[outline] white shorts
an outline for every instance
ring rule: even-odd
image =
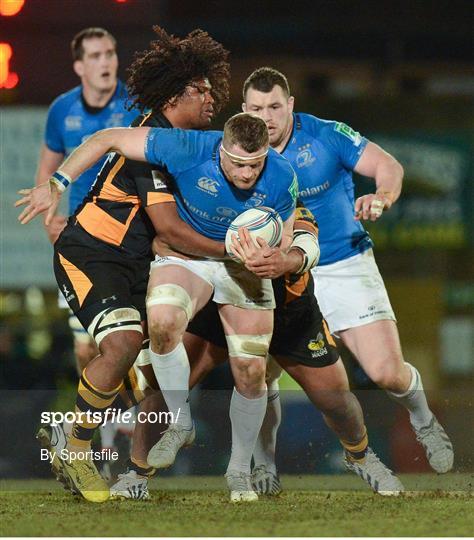
[[[321,266],[316,266],[312,271],[315,283],[315,295],[318,301],[321,311],[329,326],[330,331],[334,333],[338,331],[363,325],[379,320],[396,320],[384,283],[375,261],[372,248],[363,253],[332,264]]]
[[[273,289],[270,279],[262,279],[250,272],[241,264],[231,261],[197,260],[187,260],[176,257],[161,257],[157,256],[151,264],[151,269],[157,268],[168,265],[177,265],[182,266],[210,284],[213,289],[213,301],[219,304],[227,304],[246,309],[275,309],[275,303]]]
[[[62,292],[58,289],[58,307],[62,309],[68,309],[69,313],[69,326],[73,334],[74,340],[81,343],[89,343],[93,340],[86,330],[85,330],[77,317],[73,313],[66,301]]]

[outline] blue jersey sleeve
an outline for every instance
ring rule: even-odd
[[[368,140],[350,127],[342,122],[329,122],[322,131],[323,138],[333,150],[334,150],[344,167],[350,170],[354,169],[368,142]]]
[[[291,215],[295,209],[298,192],[298,183],[296,174],[290,163],[283,157],[270,149],[268,160],[273,162],[267,173],[270,180],[270,185],[272,186],[273,196],[275,203],[274,209],[278,212],[283,221],[286,221]]]
[[[210,151],[206,152],[209,148],[208,144],[210,132],[205,133],[191,130],[184,130],[176,128],[171,129],[167,128],[151,128],[148,134],[145,143],[145,156],[148,162],[160,165],[166,167],[171,174],[177,174],[196,166],[206,160],[210,157]]]
[[[287,177],[287,183],[288,187],[284,194],[279,201],[280,206],[278,210],[279,214],[283,221],[286,221],[292,214],[296,207],[296,203],[298,191],[298,185],[296,173],[295,173],[292,168]]]
[[[50,150],[55,152],[65,154],[66,150],[64,143],[63,130],[63,125],[65,114],[60,102],[56,100],[49,108],[47,117],[45,133],[45,144]]]

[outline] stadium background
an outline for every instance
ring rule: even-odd
[[[220,127],[225,116],[240,111],[240,89],[247,74],[258,65],[272,65],[288,75],[299,110],[345,122],[391,151],[406,169],[402,200],[370,230],[376,243],[376,255],[398,318],[404,354],[422,372],[427,393],[455,445],[456,470],[473,472],[474,274],[474,192],[472,155],[474,82],[470,1],[384,1],[383,9],[373,10],[370,5],[346,1],[293,1],[291,5],[274,2],[196,2],[165,0],[26,0],[20,12],[14,17],[0,16],[0,41],[13,47],[7,72],[4,47],[0,51],[1,148],[0,363],[0,478],[48,476],[46,464],[41,464],[33,436],[41,411],[71,406],[75,374],[70,338],[64,313],[56,308],[56,291],[51,266],[52,249],[39,221],[24,228],[17,223],[13,204],[18,189],[32,184],[48,105],[59,94],[78,84],[71,66],[69,44],[72,36],[85,26],[104,26],[117,37],[121,79],[135,51],[145,48],[152,37],[151,24],[158,24],[181,35],[199,26],[209,32],[232,52],[232,100],[214,125]],[[283,420],[279,435],[278,462],[282,473],[328,473],[340,471],[340,447],[302,394],[285,379]],[[429,470],[422,452],[415,442],[404,413],[373,385],[345,352],[344,357],[366,414],[372,445],[396,472],[421,472]],[[225,370],[209,378],[200,393],[193,391],[199,429],[198,445],[181,457],[172,473],[222,474],[229,450],[230,434],[226,401],[231,383]],[[361,179],[358,183],[361,190],[371,187]]]

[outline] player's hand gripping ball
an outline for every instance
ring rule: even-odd
[[[252,239],[258,247],[258,245],[255,238],[259,237],[264,239],[270,247],[275,247],[279,245],[282,239],[283,227],[282,219],[276,211],[267,207],[260,207],[250,209],[238,215],[231,223],[227,231],[225,241],[226,250],[232,257],[232,239],[233,235],[238,236],[238,229],[242,227],[247,228]]]

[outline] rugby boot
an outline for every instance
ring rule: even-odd
[[[150,499],[150,495],[148,489],[148,478],[138,475],[136,471],[132,470],[127,470],[126,472],[118,475],[118,480],[110,489],[110,498],[113,500],[121,499],[144,500]]]
[[[453,446],[448,436],[443,428],[439,423],[433,414],[431,422],[426,426],[419,428],[412,426],[418,440],[423,446],[430,465],[437,473],[445,473],[451,470],[453,466],[454,457]]]
[[[59,458],[61,451],[65,449],[67,444],[67,437],[62,424],[54,424],[40,428],[36,435],[36,438],[39,442],[42,448],[47,449],[51,458],[51,470],[56,479],[62,484],[65,489],[75,491],[69,481],[69,479],[64,473],[62,462]]]
[[[263,464],[253,468],[251,475],[251,483],[254,490],[256,492],[260,495],[268,495],[275,496],[280,494],[282,490],[281,482],[279,476],[267,469]]]
[[[96,503],[104,502],[108,500],[110,495],[109,487],[98,471],[92,459],[87,454],[92,450],[86,451],[77,451],[78,454],[85,454],[85,458],[65,459],[59,458],[62,463],[64,474],[69,480],[74,489],[88,501]]]
[[[230,502],[234,503],[241,502],[252,502],[258,500],[258,494],[253,490],[251,480],[250,474],[239,471],[228,471],[225,476],[230,493]]]
[[[367,483],[374,492],[384,496],[397,496],[405,490],[399,479],[383,464],[370,447],[369,448],[364,458],[360,460],[356,460],[346,453],[344,462],[347,469],[355,473]]]
[[[176,424],[171,424],[163,433],[162,437],[151,449],[148,454],[147,461],[150,466],[156,468],[166,468],[171,466],[174,462],[177,454],[180,448],[192,445],[195,439],[195,430],[194,423],[190,430]]]

